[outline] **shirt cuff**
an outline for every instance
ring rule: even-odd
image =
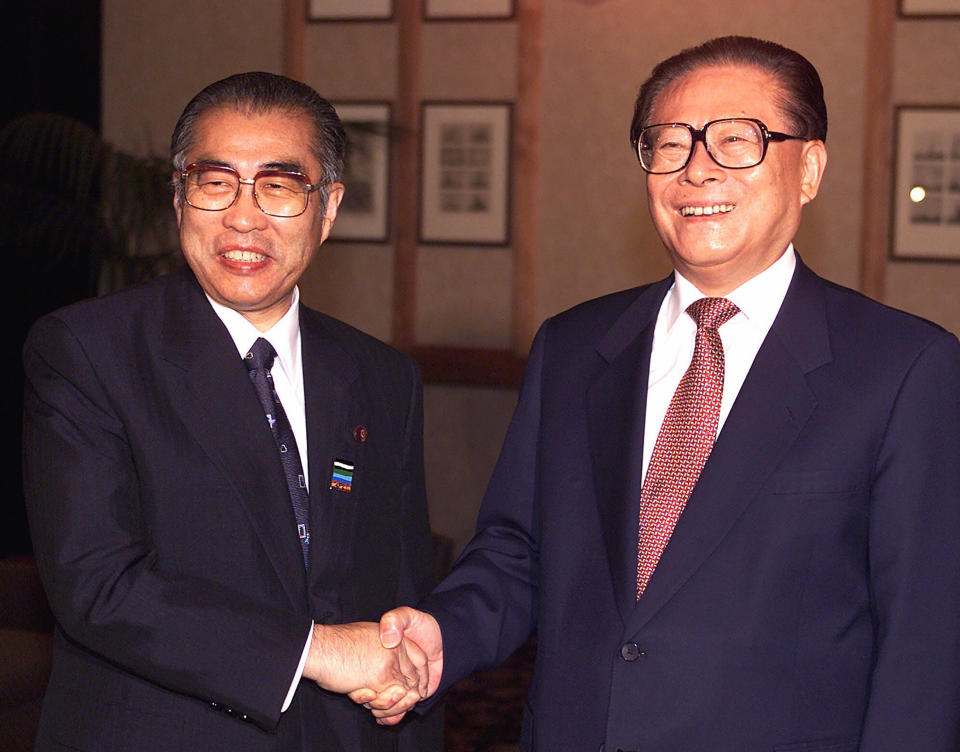
[[[312,622],[301,657],[298,667],[283,704],[281,710],[281,714],[289,708],[303,672],[308,654],[312,643],[313,631],[314,623]]]

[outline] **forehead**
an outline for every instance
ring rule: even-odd
[[[682,122],[697,126],[718,118],[747,117],[762,120],[770,129],[779,130],[785,125],[785,120],[777,105],[777,97],[783,92],[779,82],[770,72],[755,67],[739,65],[726,65],[699,68],[672,81],[654,101],[649,123]]]
[[[277,167],[300,170],[310,175],[319,175],[319,167],[311,149],[313,133],[312,123],[308,116],[277,110],[251,112],[225,107],[216,107],[203,112],[197,120],[191,144],[187,151],[186,162],[207,161],[224,163],[241,171]]]

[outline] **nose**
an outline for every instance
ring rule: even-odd
[[[255,200],[253,192],[253,185],[248,183],[241,183],[238,196],[231,206],[223,211],[223,223],[225,227],[240,232],[247,232],[266,229],[268,221],[267,215],[260,209]]]
[[[725,174],[724,169],[716,163],[707,151],[704,141],[696,141],[693,145],[691,156],[686,166],[681,172],[681,180],[695,184],[700,184],[722,180]]]

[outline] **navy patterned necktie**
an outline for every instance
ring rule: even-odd
[[[726,298],[703,298],[691,304],[685,311],[698,324],[693,357],[672,398],[657,438],[641,492],[637,573],[637,600],[641,596],[670,538],[689,497],[710,454],[716,438],[724,379],[724,354],[718,328],[739,312],[738,307]]]
[[[289,491],[291,501],[297,524],[297,531],[302,549],[305,568],[309,561],[309,498],[299,452],[293,432],[274,387],[271,371],[277,353],[266,339],[258,338],[244,358],[251,382],[264,411],[278,448]]]

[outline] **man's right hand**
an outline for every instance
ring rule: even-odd
[[[431,697],[436,691],[442,675],[443,663],[442,635],[438,624],[431,614],[408,607],[401,607],[383,614],[380,623],[380,642],[385,649],[395,649],[406,646],[419,648],[426,661],[427,684],[423,697]],[[381,724],[393,725],[399,722],[410,707],[404,699],[395,703],[389,693],[376,691],[372,686],[349,693],[350,698],[370,709]]]
[[[352,699],[357,692],[373,692],[376,704],[390,707],[385,726],[397,723],[414,704],[427,695],[427,659],[419,648],[409,641],[396,640],[388,649],[381,644],[377,623],[359,623],[335,625],[316,624],[303,675],[329,691],[350,694]]]

